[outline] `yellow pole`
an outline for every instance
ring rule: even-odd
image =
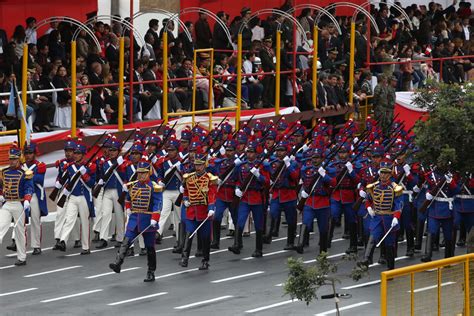
[[[313,58],[312,79],[312,98],[313,108],[316,109],[317,107],[317,74],[318,42],[318,27],[315,22],[315,24],[313,28]]]
[[[124,101],[124,57],[125,59],[124,52],[124,37],[120,37],[119,44],[119,86],[118,109],[118,129],[119,131],[123,131],[123,123]]]
[[[237,106],[235,121],[235,129],[237,130],[239,129],[241,113],[241,106],[242,100],[241,96],[242,92],[242,34],[240,33],[238,34],[237,49],[237,91],[236,89],[237,95],[236,107]]]
[[[276,73],[275,94],[275,115],[280,115],[280,67],[281,59],[280,61],[281,55],[280,57],[281,49],[281,32],[277,30],[276,37]]]
[[[166,125],[168,122],[168,40],[167,31],[166,29],[163,33],[163,109],[164,121]]]
[[[208,97],[209,119],[209,131],[211,131],[212,127],[212,119],[213,115],[212,111],[213,107],[213,75],[214,55],[214,48],[209,51],[211,52],[210,56],[211,60],[210,61],[209,80],[209,93]]]
[[[386,272],[382,272],[381,275],[381,316],[386,316],[387,314],[387,277]]]
[[[28,44],[24,42],[23,53],[22,76],[22,99],[23,113],[26,115],[27,93],[27,77],[28,55]],[[19,147],[23,148],[25,143],[26,137],[26,129],[27,127],[25,123],[26,120],[26,116],[23,120],[22,118],[21,123],[20,142]]]
[[[350,46],[350,55],[349,76],[349,103],[352,107],[353,105],[354,75],[355,68],[354,70],[355,49],[355,22],[352,21],[351,24]],[[353,119],[353,112],[348,116]]]
[[[192,124],[194,127],[195,123],[195,115],[196,97],[196,77],[197,67],[196,63],[197,59],[196,60],[197,53],[196,55],[196,50],[194,50],[193,69],[193,83],[192,102]]]
[[[76,110],[77,104],[76,100],[77,92],[77,86],[76,63],[76,41],[72,41],[71,44],[71,135],[74,139],[75,138],[77,134],[76,127]]]
[[[414,273],[411,273],[410,276],[410,300],[411,316],[414,316],[414,283],[415,285]]]
[[[464,280],[465,284],[464,287],[465,297],[465,301],[464,314],[466,315],[470,315],[470,277],[469,262],[470,264],[469,258],[466,258],[466,260],[464,264]]]

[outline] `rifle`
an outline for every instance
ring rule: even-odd
[[[432,200],[425,200],[419,210],[419,212],[420,212],[424,213],[431,205],[436,198],[441,192],[445,185],[446,185],[447,181],[445,178],[444,181],[440,182],[435,188],[433,191],[436,192]]]
[[[55,201],[58,196],[60,189],[59,189],[55,187],[51,193],[50,192],[49,198],[53,201]],[[67,174],[66,170],[63,170],[62,174],[61,174],[59,182],[64,184],[67,179]],[[102,138],[103,136],[107,134],[107,131],[106,131],[102,134],[101,134],[99,138],[92,144],[91,148],[95,147],[99,142]]]
[[[79,170],[78,169],[69,182],[65,185],[65,189],[70,192],[73,190],[77,182],[80,178],[81,174]],[[86,166],[90,164],[90,163],[100,151],[103,147],[104,145],[102,144],[93,155],[90,156],[90,157],[84,165]],[[60,208],[64,207],[67,197],[66,195],[62,195],[58,201],[57,204]]]
[[[103,184],[101,184],[97,183],[94,187],[92,191],[93,198],[97,198],[102,188],[108,181],[118,167],[118,163],[115,161],[106,172],[102,178],[103,182]],[[119,152],[128,141],[133,134],[134,134],[135,130],[132,130],[120,147]],[[123,156],[124,158],[129,153],[132,147],[131,145],[130,147],[127,151]]]

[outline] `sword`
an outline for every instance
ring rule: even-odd
[[[391,226],[390,228],[380,241],[377,243],[376,248],[379,248],[381,244],[384,240],[387,237],[394,227],[395,226]]]
[[[189,239],[193,238],[193,237],[203,225],[210,217],[208,216],[196,229],[189,237]]]
[[[129,245],[133,245],[136,240],[145,232],[152,226],[151,222],[150,225],[149,225],[139,234],[129,243]]]
[[[13,228],[14,230],[22,218],[22,216],[25,212],[25,210],[24,208],[18,219],[16,223],[14,224]],[[25,217],[26,219],[26,215],[25,213]]]

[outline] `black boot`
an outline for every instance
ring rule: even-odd
[[[404,241],[404,236],[405,230],[403,226],[401,225],[400,224],[400,228],[398,232],[397,237],[398,242],[400,242]]]
[[[357,228],[357,237],[358,235],[357,242],[357,246],[360,247],[364,247],[364,234],[363,225],[363,221],[362,217],[358,217]]]
[[[287,237],[287,243],[285,247],[284,246],[284,250],[296,250],[296,248],[294,244],[296,229],[297,224],[296,223],[292,224],[288,224]]]
[[[304,224],[302,224],[301,229],[301,233],[299,237],[298,246],[297,244],[296,250],[299,254],[303,254],[304,252],[304,237],[306,233],[308,230],[307,226]]]
[[[13,251],[17,251],[16,243],[14,239],[12,239],[12,243],[11,245],[6,247],[7,250]]]
[[[65,252],[66,250],[66,245],[65,241],[60,241],[58,248],[58,250],[61,250],[59,251]]]
[[[240,228],[236,227],[234,235],[234,242],[233,246],[228,247],[228,250],[234,253],[235,254],[240,254],[240,252],[243,246],[242,235],[242,231]]]
[[[422,257],[421,260],[423,262],[430,262],[432,257],[433,247],[434,239],[432,234],[428,234],[427,239],[427,249],[425,249],[425,253]]]
[[[182,267],[187,267],[191,249],[193,237],[192,238],[188,238],[192,235],[190,234],[192,233],[186,232],[185,239],[184,247],[183,249],[182,256],[181,260],[179,264]]]
[[[219,249],[220,242],[221,228],[220,230],[221,223],[215,220],[214,219],[212,228],[213,230],[213,239],[210,247],[212,248],[210,249]]]
[[[80,240],[76,240],[74,244],[73,248],[81,248],[82,247],[81,242]]]
[[[439,251],[440,245],[440,234],[439,232],[434,236],[433,241],[433,247],[432,245],[433,251]]]
[[[303,241],[304,247],[309,247],[310,231],[308,228],[305,233],[303,235]],[[326,247],[327,249],[327,244]]]
[[[333,218],[330,223],[329,233],[328,240],[328,247],[330,250],[334,232],[334,230],[337,224],[335,220]]]
[[[203,254],[203,258],[199,270],[208,270],[209,266],[210,254],[210,242],[211,244],[209,237],[202,239]]]
[[[386,246],[386,250],[387,266],[387,270],[393,270],[395,267],[395,251],[394,246]]]
[[[148,247],[147,249],[146,247],[147,255],[147,261],[148,269],[146,277],[143,281],[146,282],[151,282],[155,281],[155,277],[154,273],[156,269],[156,253],[154,248],[150,247]]]
[[[277,219],[272,217],[271,220],[270,228],[267,234],[264,236],[263,241],[266,244],[271,244],[273,231],[274,231],[278,221]]]
[[[348,249],[346,250],[346,254],[355,253],[357,253],[357,224],[355,223],[353,223],[349,225],[350,241],[350,245]]]
[[[103,239],[101,239],[98,244],[95,248],[98,249],[103,249],[107,247],[108,245],[107,241]]]
[[[261,230],[256,230],[256,248],[254,252],[253,252],[251,256],[254,257],[258,258],[263,256],[263,231]]]
[[[125,237],[123,242],[117,253],[116,259],[114,263],[109,264],[110,269],[119,274],[121,270],[121,266],[123,263],[129,247],[129,241],[127,237]]]
[[[322,234],[321,233],[319,234],[320,242],[319,240],[320,253],[325,252],[327,253],[328,251],[328,234],[327,232]]]
[[[172,253],[177,253],[181,254],[183,250],[185,242],[186,234],[185,227],[184,223],[180,223],[179,230],[178,243],[177,247],[172,250]]]
[[[453,257],[454,255],[454,241],[452,240],[446,240],[445,243],[445,258]]]
[[[34,248],[33,251],[32,255],[40,255],[42,253],[41,248]]]
[[[195,257],[203,257],[203,245],[201,237],[200,237],[198,233],[197,238],[197,249],[195,255]]]
[[[367,267],[371,264],[373,263],[373,255],[376,247],[376,243],[374,238],[371,235],[368,240],[366,250],[365,248],[364,260],[358,263],[359,266],[363,266]]]
[[[466,230],[465,226],[463,222],[461,222],[460,227],[460,235],[458,240],[456,244],[456,245],[460,247],[464,247],[466,243]]]
[[[380,247],[380,257],[378,261],[379,264],[385,264],[387,263],[386,258],[386,249],[384,244],[382,243]]]
[[[275,226],[274,227],[272,231],[272,237],[278,237],[279,235],[279,231],[281,220],[281,215],[279,215],[276,220]]]
[[[347,218],[346,220],[346,216],[344,216],[344,228],[342,238],[345,239],[350,239],[350,228],[351,224],[349,224]],[[341,221],[342,223],[342,220]]]
[[[162,242],[162,237],[161,235],[157,230],[156,235],[155,244],[161,244]]]
[[[96,231],[94,231],[94,238],[92,240],[93,243],[100,241],[100,233]]]
[[[416,232],[416,238],[414,247],[415,251],[421,251],[422,247],[422,243],[424,230],[424,221],[417,221]]]
[[[415,249],[414,246],[414,233],[412,229],[410,228],[406,230],[407,246],[406,256],[410,257],[414,256]]]

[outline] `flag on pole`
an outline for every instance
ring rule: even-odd
[[[15,104],[15,97],[14,84],[13,82],[9,85],[11,86],[9,100],[6,116],[11,117],[16,117]]]
[[[26,135],[25,140],[29,145],[30,141],[31,135],[31,130],[26,119],[26,115],[21,96],[20,96],[18,91],[16,87],[15,88],[19,103],[20,115],[19,115],[23,122],[25,126],[26,131]]]

